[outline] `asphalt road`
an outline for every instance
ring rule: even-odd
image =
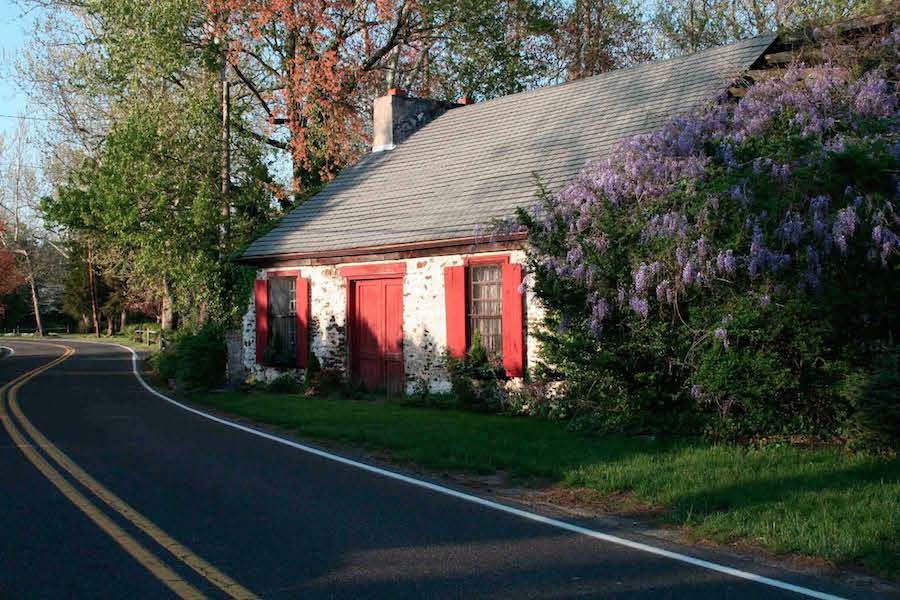
[[[118,347],[66,341],[75,353],[16,387],[15,378],[63,356],[64,348],[41,343],[0,341],[16,352],[0,360],[0,385],[4,384],[0,434],[0,598],[120,598],[215,597],[308,598],[504,597],[525,598],[595,597],[614,598],[804,598],[801,594],[583,535],[324,458],[194,415],[147,392],[133,374],[130,352]],[[664,549],[793,584],[817,592],[857,598],[874,596],[821,578],[798,574],[695,549],[666,545]],[[660,548],[661,542],[625,532],[618,535]]]

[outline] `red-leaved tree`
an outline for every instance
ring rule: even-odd
[[[293,159],[295,191],[315,186],[319,181],[328,180],[360,150],[359,141],[363,136],[364,92],[390,64],[394,50],[427,34],[429,30],[415,0],[322,0],[318,2],[287,0],[207,0],[212,24],[211,41],[218,46],[239,81],[248,89],[257,110],[268,120],[268,130],[248,132],[271,146],[289,151]]]
[[[0,248],[0,317],[5,313],[5,307],[2,302],[2,297],[13,292],[20,286],[24,284],[25,280],[19,271],[15,254],[11,251],[4,248]],[[0,219],[0,232],[5,231],[6,227],[4,222]]]

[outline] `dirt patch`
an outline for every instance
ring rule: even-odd
[[[570,511],[575,511],[583,516],[599,516],[612,515],[644,521],[656,519],[665,512],[661,509],[640,501],[631,492],[602,493],[592,489],[580,487],[572,487],[556,484],[540,489],[534,489],[526,488],[512,491],[519,491],[521,500],[529,503],[542,504],[566,508]]]

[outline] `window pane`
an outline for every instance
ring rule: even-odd
[[[291,366],[295,365],[296,347],[296,279],[292,277],[274,277],[269,280],[269,313],[270,331],[268,347],[268,363],[276,365]]]
[[[288,314],[292,315],[296,315],[296,278],[289,278],[289,307]]]
[[[270,314],[274,316],[287,316],[295,312],[291,309],[295,302],[295,278],[276,277],[269,280],[269,298]]]
[[[500,265],[476,265],[469,268],[469,328],[470,336],[474,336],[477,332],[483,344],[490,354],[498,359],[502,359],[502,317],[501,284],[502,272]]]

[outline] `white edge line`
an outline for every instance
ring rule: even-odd
[[[686,555],[598,531],[509,506],[470,494],[367,464],[261,431],[199,410],[179,402],[159,392],[146,382],[139,369],[138,354],[130,347],[115,343],[85,341],[123,348],[132,353],[132,370],[137,379],[146,390],[157,397],[184,410],[226,426],[288,446],[319,457],[412,485],[529,520],[610,543],[626,547],[772,587],[823,600],[846,600],[841,597]]]
[[[15,349],[11,347],[7,346],[0,346],[0,349],[3,349],[9,351],[9,357],[15,355]]]

